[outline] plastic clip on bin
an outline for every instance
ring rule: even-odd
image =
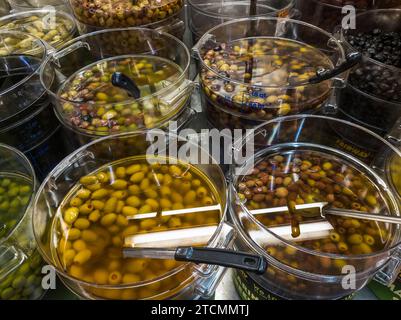
[[[176,121],[179,129],[192,114],[189,105],[193,84],[188,78],[190,59],[189,51],[182,42],[173,36],[150,29],[129,28],[125,29],[104,30],[81,36],[71,41],[61,50],[48,57],[41,71],[41,80],[56,108],[56,115],[66,127],[72,130],[81,145],[99,137],[120,132],[142,130],[156,128],[168,128],[169,122]],[[130,79],[130,87],[124,87],[124,83],[113,82],[117,73],[124,75],[118,79]],[[133,86],[139,90],[139,95],[131,92]]]
[[[310,216],[307,211],[294,209],[301,203],[329,202],[330,206],[346,209],[361,210],[378,214],[400,216],[400,194],[394,186],[396,167],[391,167],[387,160],[400,161],[401,153],[390,143],[364,128],[345,121],[322,116],[298,115],[275,119],[256,128],[254,138],[255,156],[248,159],[232,173],[232,186],[230,190],[230,215],[238,235],[233,246],[239,250],[264,255],[270,266],[262,276],[240,272],[235,273],[236,288],[244,295],[244,286],[260,298],[301,299],[341,299],[349,296],[366,285],[377,274],[381,280],[390,283],[400,271],[399,248],[401,237],[399,225],[368,222],[360,219],[327,218],[334,229],[306,241],[302,237],[305,223],[311,225],[320,220]],[[374,147],[370,158],[363,157],[356,148],[343,148],[341,133],[352,130],[358,139]],[[354,268],[356,275],[354,289],[342,287],[343,269],[346,265]],[[288,205],[289,212],[253,215],[252,210]],[[290,226],[294,233],[291,238],[284,238],[272,231],[280,225]],[[265,241],[273,237],[276,241],[275,245]]]

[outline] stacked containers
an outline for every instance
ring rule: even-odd
[[[196,42],[210,29],[218,25],[230,20],[252,16],[265,17],[271,16],[284,18],[287,17],[292,17],[294,14],[294,1],[290,0],[281,1],[271,0],[257,1],[255,9],[251,9],[251,2],[242,0],[226,1],[194,0],[188,0],[188,17],[189,29],[191,30],[193,42]],[[251,10],[255,10],[254,14]]]

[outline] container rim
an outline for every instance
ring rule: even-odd
[[[0,149],[5,149],[13,153],[23,160],[29,172],[30,177],[32,180],[32,191],[29,202],[25,208],[25,212],[19,219],[19,220],[8,233],[8,235],[4,238],[0,238],[0,243],[5,241],[12,236],[13,231],[19,227],[23,220],[29,213],[33,209],[34,201],[36,197],[36,191],[38,187],[38,181],[36,176],[35,171],[31,163],[25,154],[17,149],[9,145],[0,142]]]
[[[230,25],[234,25],[242,22],[249,21],[253,21],[257,22],[264,21],[274,21],[279,22],[283,21],[298,25],[301,25],[314,30],[318,31],[326,36],[327,38],[335,43],[337,48],[335,50],[339,52],[340,56],[337,62],[337,65],[345,60],[346,56],[344,48],[340,41],[335,36],[324,30],[318,27],[308,23],[298,20],[286,18],[270,17],[247,17],[249,18],[244,18],[227,21],[223,23],[216,26],[209,30],[203,35],[195,46],[193,50],[198,59],[201,63],[202,67],[212,72],[225,81],[239,85],[248,85],[241,81],[233,79],[220,75],[216,70],[205,64],[204,59],[201,55],[200,47],[212,36],[214,31],[222,27]],[[271,88],[290,89],[312,84],[305,84],[305,82],[300,82],[292,85],[276,86],[249,84],[248,86],[256,88]],[[277,37],[277,39],[287,39],[285,38]],[[322,81],[330,81],[334,78],[327,80]],[[332,67],[335,67],[334,63]],[[246,37],[241,39],[246,39]]]
[[[40,237],[36,231],[34,220],[32,217],[31,221],[34,237],[36,241],[38,250],[43,259],[55,268],[57,273],[61,274],[65,278],[79,284],[98,288],[111,289],[126,289],[139,287],[163,280],[175,274],[192,265],[194,263],[186,262],[162,275],[152,279],[132,283],[116,285],[102,285],[93,283],[78,279],[70,275],[66,272],[55,266],[52,258],[48,256],[44,250],[42,249]],[[32,200],[32,204],[33,216],[38,215],[37,204],[46,185],[53,175],[58,172],[60,167],[65,167],[70,166],[77,154],[78,154],[87,148],[96,144],[112,139],[119,138],[132,137],[147,134],[144,132],[125,132],[117,134],[106,136],[93,141],[77,149],[62,160],[46,177],[41,184]],[[227,206],[228,190],[227,185],[225,185],[225,189],[223,193],[226,198],[222,212],[222,216],[219,224],[215,232],[208,242],[208,245],[218,238],[220,231],[226,218],[228,205]],[[226,181],[224,173],[214,158],[210,157],[212,161],[209,165],[216,165],[221,178]],[[169,137],[180,138],[180,135],[169,132],[165,132],[163,133]],[[194,143],[187,139],[186,139],[187,143]],[[194,278],[194,273],[190,276]]]
[[[364,15],[366,15],[378,13],[399,13],[401,16],[401,8],[387,8],[383,9],[379,9],[367,10],[360,13],[355,16],[356,20],[362,17],[363,19]],[[381,67],[393,70],[399,73],[401,73],[401,67],[398,67],[391,65],[386,64],[367,56],[363,53],[363,58],[373,64],[375,64],[381,66]],[[355,51],[356,51],[360,52],[354,48],[347,40],[346,35],[349,33],[341,28],[341,33],[344,43]]]
[[[261,223],[252,215],[244,204],[240,203],[241,208],[249,220],[250,218],[254,224],[258,225],[258,227],[267,232],[288,246],[293,247],[300,251],[310,255],[335,259],[359,260],[377,256],[393,250],[400,245],[401,241],[400,229],[398,229],[398,239],[396,243],[384,249],[379,250],[369,254],[362,254],[346,256],[346,255],[318,252],[298,245],[281,237],[270,231],[268,227],[265,226]],[[401,160],[401,151],[386,140],[375,133],[359,125],[340,119],[325,116],[315,115],[297,115],[287,116],[271,120],[266,122],[261,125],[257,126],[254,130],[265,127],[267,125],[287,121],[302,119],[306,119],[327,120],[340,123],[354,127],[361,130],[377,139],[393,151]],[[231,188],[237,195],[237,191],[233,184]],[[398,213],[397,216],[401,216],[400,212],[401,205],[399,205],[399,210],[395,213]],[[251,238],[250,239],[259,249],[259,245]],[[231,183],[233,183],[237,180],[238,176],[235,176]],[[398,193],[395,198],[399,199]],[[269,256],[265,251],[264,255]],[[247,136],[242,140],[246,140]]]
[[[217,18],[227,18],[231,20],[241,18],[246,18],[246,15],[242,15],[238,17],[231,17],[233,16],[219,14],[211,11],[207,11],[201,7],[205,4],[200,5],[193,0],[187,0],[189,6],[197,11],[202,13],[210,17]],[[257,7],[262,7],[275,9],[267,13],[258,14],[251,17],[265,17],[272,16],[275,14],[287,9],[291,9],[295,4],[294,0],[287,0],[288,4],[281,8],[274,8],[269,6],[265,4],[257,3]],[[251,1],[242,2],[236,1],[230,0],[232,1],[225,1],[220,5],[225,6],[230,5],[234,6],[238,5],[242,6],[247,5]],[[208,5],[215,3],[204,3]]]
[[[38,67],[28,75],[18,82],[10,87],[7,88],[1,91],[0,92],[0,96],[8,93],[14,90],[25,83],[33,77],[41,68],[46,60],[46,59],[48,52],[48,48],[45,42],[39,38],[28,33],[23,32],[19,31],[9,30],[3,29],[5,30],[0,30],[0,36],[2,35],[9,34],[18,36],[22,36],[26,39],[28,38],[32,38],[35,42],[39,44],[39,46],[42,50],[42,54],[40,63]],[[21,52],[20,55],[21,55],[25,54]],[[1,55],[0,58],[2,57]]]

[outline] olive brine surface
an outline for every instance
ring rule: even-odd
[[[160,118],[170,113],[174,108],[161,100],[159,96],[151,96],[156,92],[171,85],[183,74],[179,66],[163,58],[137,55],[139,56],[122,56],[97,62],[80,70],[70,77],[60,89],[58,95],[67,102],[63,102],[63,112],[73,127],[77,127],[92,133],[101,134],[124,131],[134,130],[141,128],[154,126]],[[140,97],[145,99],[136,100],[125,90],[113,85],[111,79],[114,72],[119,72],[132,79],[140,91]]]
[[[249,175],[244,175],[237,185],[240,198],[244,201],[247,208],[251,210],[271,207],[286,206],[293,209],[295,205],[308,203],[325,202],[333,208],[341,208],[379,214],[387,206],[378,188],[367,176],[352,165],[334,156],[315,151],[297,150],[295,151],[270,155],[260,160]],[[333,229],[328,236],[315,240],[297,241],[295,234],[293,239],[297,245],[320,252],[346,255],[367,254],[383,249],[388,239],[388,233],[383,224],[378,222],[332,216],[327,216],[328,221],[332,224]],[[292,225],[322,218],[318,216],[311,217],[299,210],[290,210],[286,213],[271,213],[257,216],[258,220],[268,227],[286,224]],[[270,246],[266,249],[274,256],[278,255],[282,258],[289,253],[287,258],[291,259],[291,247],[286,248]]]
[[[87,282],[102,285],[134,284],[141,281],[148,281],[160,277],[180,265],[173,260],[160,260],[129,258],[122,258],[122,252],[125,238],[136,234],[195,227],[196,226],[217,225],[220,219],[220,210],[193,213],[189,212],[179,215],[163,216],[163,211],[215,205],[219,203],[219,198],[206,176],[192,166],[181,162],[174,164],[148,163],[145,157],[131,157],[105,166],[93,173],[81,178],[78,185],[71,190],[59,207],[59,213],[53,224],[53,243],[58,243],[55,249],[61,268],[74,278]],[[122,299],[147,298],[177,287],[184,281],[182,274],[178,274],[172,279],[159,280],[148,286],[123,290],[93,289],[92,294],[102,298]],[[154,217],[133,219],[134,215],[157,213]]]

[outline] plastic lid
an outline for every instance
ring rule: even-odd
[[[61,47],[64,43],[73,38],[76,32],[76,27],[72,17],[68,14],[63,12],[56,12],[55,10],[47,9],[42,9],[36,10],[16,13],[0,18],[0,29],[15,30],[26,32],[40,38],[56,48]]]
[[[0,31],[0,125],[27,108],[40,98],[45,91],[40,82],[38,71],[46,56],[46,48],[44,44],[40,39],[25,33],[10,31]]]
[[[70,0],[73,11],[76,17],[79,21],[89,25],[101,27],[112,28],[134,26],[143,26],[158,21],[162,20],[180,11],[184,4],[183,0],[101,0],[94,1],[90,0]]]

